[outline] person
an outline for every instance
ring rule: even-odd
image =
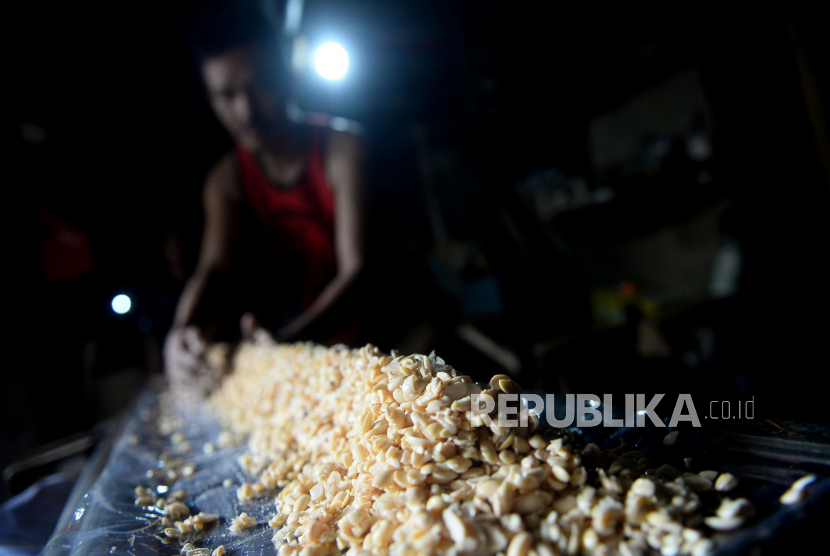
[[[286,103],[289,90],[274,31],[265,18],[254,11],[220,11],[203,18],[197,26],[194,40],[204,86],[216,117],[229,134],[236,146],[209,171],[203,190],[205,220],[202,244],[196,270],[183,289],[164,347],[165,366],[173,389],[204,394],[214,379],[205,374],[204,352],[206,339],[220,337],[243,313],[242,328],[247,335],[267,329],[278,341],[312,337],[312,329],[331,317],[364,268],[364,148],[358,135],[295,122],[286,116]]]

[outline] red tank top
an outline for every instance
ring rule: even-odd
[[[325,175],[325,167],[321,149],[321,138],[319,133],[314,133],[311,138],[307,164],[304,174],[296,185],[287,189],[281,189],[271,183],[262,171],[256,158],[249,152],[238,146],[236,152],[243,195],[257,219],[270,237],[275,248],[274,255],[280,258],[280,266],[289,272],[281,272],[282,283],[293,282],[294,292],[289,292],[304,306],[310,305],[336,273],[336,255],[334,235],[334,197]]]

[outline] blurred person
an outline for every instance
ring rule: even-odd
[[[203,82],[214,114],[236,144],[232,152],[223,157],[208,174],[203,191],[205,222],[201,250],[195,273],[187,282],[179,300],[173,324],[164,344],[166,370],[175,390],[204,393],[211,381],[200,372],[207,369],[202,356],[207,340],[228,335],[231,323],[242,322],[243,333],[288,340],[300,337],[332,342],[349,339],[341,324],[332,323],[364,267],[365,206],[364,201],[363,148],[358,135],[296,123],[285,116],[289,81],[278,50],[277,33],[255,9],[226,5],[202,15],[193,36]]]

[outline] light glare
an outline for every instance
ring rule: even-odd
[[[114,312],[118,314],[125,314],[130,310],[131,306],[131,300],[128,296],[123,294],[119,294],[112,299],[111,305]]]
[[[315,60],[315,68],[322,77],[329,80],[336,80],[341,78],[346,74],[349,63],[348,55],[344,47],[336,43],[331,42],[321,45],[317,50]]]

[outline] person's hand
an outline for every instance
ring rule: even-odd
[[[171,389],[177,397],[194,398],[202,398],[208,394],[216,381],[215,372],[205,360],[205,353],[207,344],[198,328],[189,326],[172,328],[166,337],[163,350],[165,365],[165,371],[169,380]]]
[[[276,342],[269,331],[261,327],[257,318],[253,313],[247,312],[241,318],[240,323],[240,327],[243,338],[256,344],[272,345]]]

